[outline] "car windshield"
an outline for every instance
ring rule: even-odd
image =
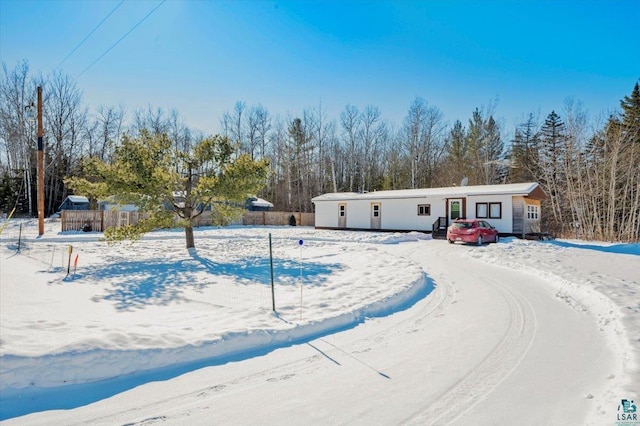
[[[454,222],[451,226],[455,229],[465,229],[472,228],[474,227],[472,222]]]

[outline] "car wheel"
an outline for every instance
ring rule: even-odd
[[[499,241],[499,236],[500,235],[496,234],[495,239],[495,243],[498,243]]]
[[[454,241],[449,239],[448,241],[450,244],[454,244]]]
[[[479,234],[477,241],[477,245],[480,246],[481,246],[483,242],[482,240],[482,236],[480,235]]]

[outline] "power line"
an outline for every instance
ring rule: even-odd
[[[118,40],[104,52],[93,62],[75,77],[75,81],[81,76],[101,59],[115,47],[125,38],[141,24],[163,4],[167,0],[163,0],[143,18],[137,23],[126,33]]]
[[[60,68],[61,65],[67,61],[79,47],[81,47],[86,41],[104,22],[123,4],[125,0],[123,0],[100,22],[75,48],[54,68],[56,69]]]

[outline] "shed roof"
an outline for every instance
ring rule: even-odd
[[[266,200],[262,199],[258,197],[252,197],[250,200],[251,205],[255,206],[256,207],[260,207],[273,208],[274,206],[272,203]]]
[[[340,193],[327,193],[313,198],[312,202],[354,200],[400,199],[413,198],[444,197],[449,197],[447,198],[486,195],[493,195],[530,196],[537,199],[545,199],[546,195],[536,182],[492,185],[458,186],[435,188],[428,188],[397,190],[390,190],[361,193],[348,192]]]
[[[70,195],[65,198],[69,199],[72,203],[89,203],[89,201],[87,197],[75,195]]]

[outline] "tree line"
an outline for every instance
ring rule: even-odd
[[[244,154],[254,161],[268,160],[270,169],[263,188],[257,195],[271,201],[277,210],[309,212],[313,209],[311,197],[328,192],[357,192],[457,185],[466,176],[469,185],[538,181],[548,196],[543,203],[543,229],[557,236],[616,241],[640,241],[640,90],[637,82],[628,95],[622,95],[619,111],[601,120],[590,117],[578,102],[567,101],[561,110],[548,112],[544,118],[532,113],[513,129],[507,129],[496,120],[491,107],[474,109],[466,122],[447,123],[438,108],[419,96],[411,102],[400,125],[385,120],[378,106],[347,105],[337,117],[330,117],[321,104],[307,108],[294,116],[273,115],[262,105],[248,105],[240,100],[219,118],[220,136],[235,146],[237,156]],[[166,136],[174,153],[188,153],[209,136],[187,127],[177,111],[151,107],[130,112],[123,106],[100,106],[91,111],[83,104],[82,93],[72,78],[59,71],[45,77],[32,75],[25,60],[11,69],[4,63],[0,83],[0,211],[9,211],[15,207],[18,214],[33,216],[36,209],[36,125],[27,120],[24,107],[34,101],[37,85],[44,87],[45,205],[46,215],[52,214],[70,191],[64,179],[87,177],[84,166],[90,157],[109,164],[126,137],[138,137],[144,133]]]

